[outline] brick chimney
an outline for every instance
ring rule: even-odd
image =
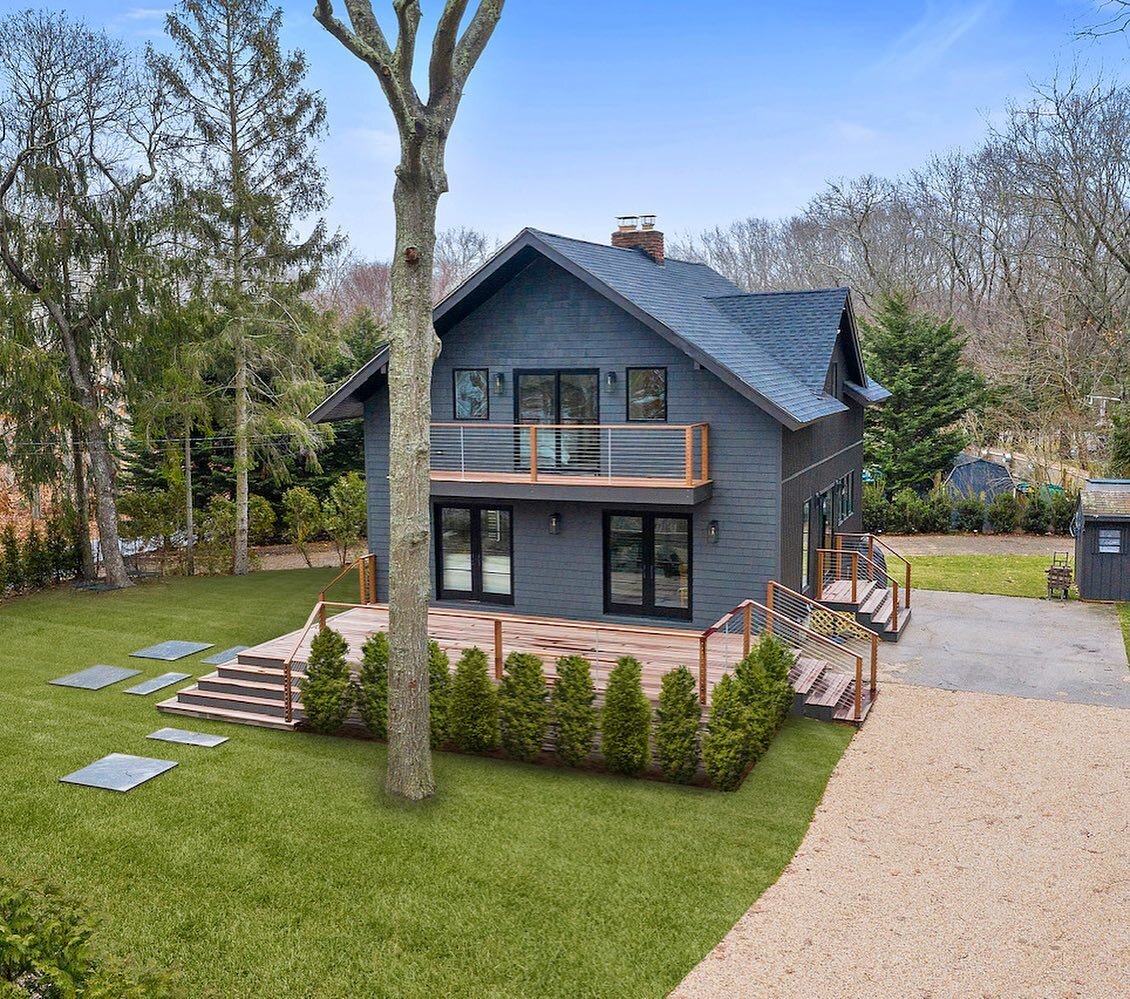
[[[642,250],[658,264],[662,265],[665,259],[664,234],[655,228],[655,215],[644,215],[642,216],[618,216],[618,230],[612,233],[611,240],[612,246],[620,248],[633,248]]]

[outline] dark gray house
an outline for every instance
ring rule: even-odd
[[[890,395],[865,375],[849,289],[748,294],[705,265],[666,258],[662,234],[646,218],[643,226],[628,221],[606,246],[525,229],[435,308],[435,326],[443,345],[432,380],[432,469],[434,600],[448,607],[481,608],[484,603],[531,615],[705,628],[746,597],[762,601],[771,578],[800,591],[813,588],[817,548],[831,548],[835,532],[860,532],[863,410]],[[388,349],[376,355],[311,414],[319,422],[364,417],[370,549],[378,559],[377,599],[387,595],[388,507]]]
[[[1121,601],[1130,600],[1130,480],[1095,479],[1087,481],[1081,493],[1074,528],[1075,538],[1076,584],[1082,599]]]

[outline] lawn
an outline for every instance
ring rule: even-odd
[[[1047,596],[1047,586],[1045,570],[1050,563],[1049,557],[1044,555],[943,555],[915,556],[912,560],[912,588],[923,589],[1031,597]]]
[[[300,625],[328,570],[298,570],[148,584],[120,594],[56,591],[0,606],[0,802],[0,860],[19,877],[48,879],[89,903],[101,919],[100,948],[179,973],[186,995],[197,996],[663,996],[710,949],[789,862],[809,823],[830,772],[852,736],[849,728],[791,719],[739,792],[727,794],[446,754],[435,756],[440,794],[415,810],[387,802],[378,790],[385,749],[376,743],[192,721],[191,728],[233,737],[215,751],[146,741],[144,735],[163,724],[182,723],[152,707],[170,691],[142,698],[123,695],[125,683],[96,692],[50,687],[46,680],[95,663],[139,666],[150,676],[169,668],[204,674],[199,655],[172,666],[125,658],[130,651],[169,637],[215,642],[217,648],[258,642]],[[57,778],[113,751],[178,760],[182,765],[127,795],[59,784]]]

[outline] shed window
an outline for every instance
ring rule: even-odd
[[[1098,552],[1104,554],[1121,554],[1122,547],[1121,542],[1121,529],[1117,528],[1100,528],[1098,532]]]

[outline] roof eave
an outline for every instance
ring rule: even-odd
[[[315,424],[334,422],[350,419],[355,419],[363,415],[365,398],[361,393],[364,386],[382,370],[387,367],[389,344],[380,346],[372,358],[332,393],[308,415],[308,419]]]

